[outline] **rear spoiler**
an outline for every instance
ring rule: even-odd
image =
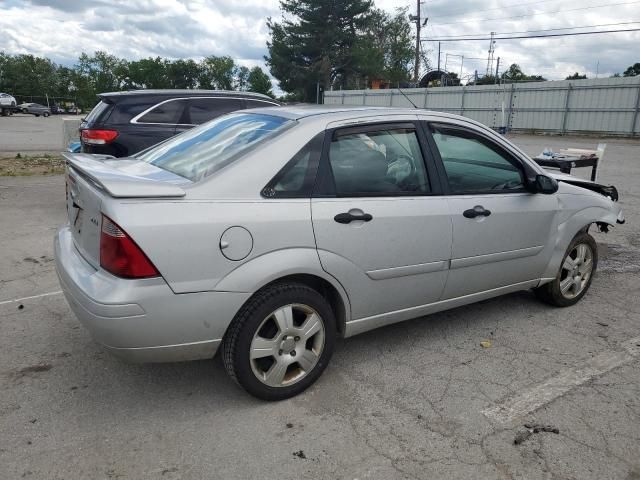
[[[120,198],[159,198],[182,197],[186,195],[185,190],[178,185],[164,181],[158,181],[125,172],[104,162],[110,160],[118,161],[114,157],[76,153],[63,152],[62,156],[66,159],[68,167],[78,174],[87,178],[99,188],[103,190],[113,197]]]

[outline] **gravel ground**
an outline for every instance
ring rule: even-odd
[[[77,123],[83,115],[52,115],[48,117],[38,117],[28,114],[15,114],[7,117],[0,116],[0,157],[7,153],[14,154],[18,152],[41,153],[55,153],[66,150],[67,146],[63,140],[63,124],[65,119],[73,120]]]
[[[288,402],[264,403],[249,397],[227,378],[219,360],[163,365],[127,365],[103,352],[81,328],[60,294],[52,260],[52,238],[57,226],[65,222],[63,178],[59,176],[1,177],[0,187],[0,365],[0,478],[69,479],[226,479],[230,478],[423,479],[453,478],[592,479],[640,479],[640,351],[635,346],[640,336],[640,142],[610,139],[600,181],[618,185],[628,223],[607,234],[595,234],[600,246],[601,266],[588,295],[573,308],[555,309],[539,303],[531,293],[523,292],[388,327],[340,342],[329,368],[313,388]],[[487,413],[498,407],[545,392],[551,381],[562,394],[543,401],[536,410],[506,421]],[[512,139],[532,155],[548,146],[591,146],[598,139],[516,136]],[[523,424],[551,427],[530,434]],[[11,300],[45,293],[53,294],[16,302]]]

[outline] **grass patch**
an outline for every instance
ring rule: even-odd
[[[63,157],[59,155],[44,154],[40,155],[22,155],[19,153],[13,157],[4,157],[0,153],[0,176],[20,176],[43,175],[55,175],[64,173],[65,161]]]

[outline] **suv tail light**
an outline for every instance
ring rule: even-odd
[[[105,270],[118,277],[134,279],[155,277],[160,275],[158,271],[140,248],[117,224],[103,214],[100,243],[100,264]]]
[[[98,145],[102,145],[110,143],[116,139],[118,135],[118,131],[113,130],[89,129],[85,129],[81,131],[81,138],[84,143],[89,144]]]

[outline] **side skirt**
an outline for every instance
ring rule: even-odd
[[[517,291],[526,290],[537,286],[541,283],[539,279],[535,279],[476,293],[423,305],[358,319],[347,322],[345,330],[345,338],[359,334],[376,328],[446,310],[469,304]]]

